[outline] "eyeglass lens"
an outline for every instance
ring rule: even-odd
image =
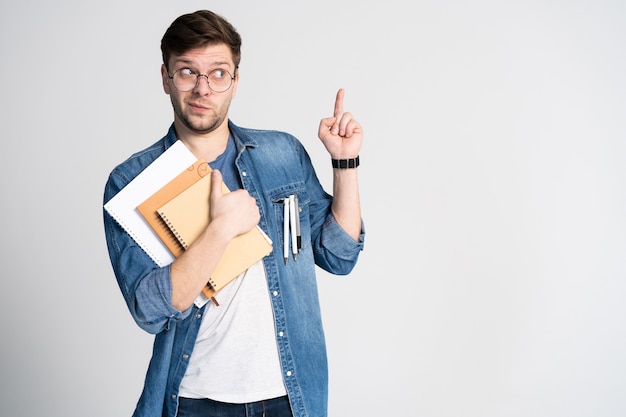
[[[199,74],[187,68],[183,68],[176,71],[171,78],[176,88],[180,91],[184,92],[193,90],[199,81],[200,77],[206,78],[210,89],[215,92],[223,92],[229,89],[232,84],[233,78],[228,71],[221,69],[216,69],[212,71],[207,75],[203,74]]]

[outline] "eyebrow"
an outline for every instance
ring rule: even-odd
[[[176,66],[180,64],[192,66],[195,62],[194,60],[183,58],[185,57],[180,57],[176,59],[175,60],[173,64]],[[226,66],[230,67],[231,63],[227,61],[216,61],[211,63],[210,62],[209,67],[213,67]]]

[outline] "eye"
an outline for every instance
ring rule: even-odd
[[[212,78],[217,80],[222,79],[227,77],[227,73],[225,70],[221,69],[216,69],[212,71],[210,75],[211,77]]]
[[[182,68],[176,71],[182,76],[186,76],[184,77],[195,75],[195,72],[192,70],[188,68]]]

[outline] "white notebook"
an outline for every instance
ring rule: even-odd
[[[158,236],[151,228],[137,209],[137,207],[172,179],[195,163],[197,159],[192,153],[179,139],[104,205],[105,210],[112,216],[160,268],[173,262],[175,258]]]

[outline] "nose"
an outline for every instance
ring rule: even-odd
[[[195,93],[203,95],[210,91],[209,84],[209,80],[208,75],[202,74],[198,74],[196,80],[196,84],[193,90]],[[200,80],[201,77],[204,77],[206,82]]]

